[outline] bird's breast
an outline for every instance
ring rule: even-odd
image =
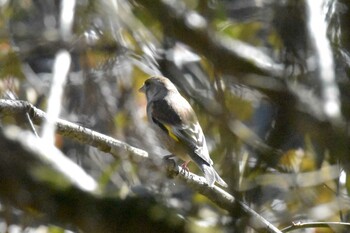
[[[172,137],[166,132],[158,127],[153,127],[155,131],[157,137],[159,141],[164,147],[166,149],[172,154],[175,155],[184,161],[188,161],[191,160],[189,156],[188,155],[186,148],[182,145],[182,143]]]

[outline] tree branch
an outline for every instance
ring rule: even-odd
[[[134,161],[138,161],[143,158],[148,157],[148,153],[145,151],[134,147],[129,145],[128,144],[97,132],[62,119],[57,119],[56,123],[57,131],[60,134],[78,141],[83,144],[87,144],[97,148],[102,151],[109,153],[114,156],[118,157],[126,152]],[[24,114],[28,113],[35,125],[41,125],[46,116],[45,112],[35,107],[29,103],[25,101],[15,100],[10,100],[0,99],[0,113],[2,116],[9,115],[20,114]]]
[[[62,135],[76,140],[84,144],[87,144],[97,148],[103,151],[119,157],[123,154],[127,153],[133,161],[139,161],[148,157],[148,153],[145,151],[131,146],[125,143],[99,133],[94,131],[64,120],[58,119],[57,122],[57,132]],[[218,187],[209,187],[204,178],[196,175],[171,162],[173,160],[167,160],[167,171],[170,176],[175,176],[183,181],[192,188],[208,198],[220,207],[229,211],[231,211],[234,204],[237,200],[230,194]],[[46,115],[44,112],[36,108],[26,101],[14,100],[6,100],[0,99],[0,115],[2,116],[22,113],[23,114],[29,113],[34,123],[39,125],[45,119]],[[269,232],[275,233],[280,231],[248,206],[242,202],[238,201],[238,205],[242,208],[242,211],[248,214],[252,218],[251,227],[257,230],[263,228],[268,229]]]

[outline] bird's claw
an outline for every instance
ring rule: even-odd
[[[185,162],[181,165],[181,168],[188,172],[190,172],[189,168],[187,166],[189,162],[189,161]]]

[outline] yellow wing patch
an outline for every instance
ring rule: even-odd
[[[177,136],[172,132],[172,128],[169,126],[165,124],[163,124],[166,129],[167,129],[168,133],[168,135],[176,141],[179,142],[179,140]]]

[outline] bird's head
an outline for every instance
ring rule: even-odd
[[[153,76],[145,81],[143,86],[139,89],[139,91],[145,93],[146,96],[148,101],[153,100],[155,100],[163,98],[170,92],[177,92],[177,90],[174,84],[168,79],[164,77],[158,76]]]

